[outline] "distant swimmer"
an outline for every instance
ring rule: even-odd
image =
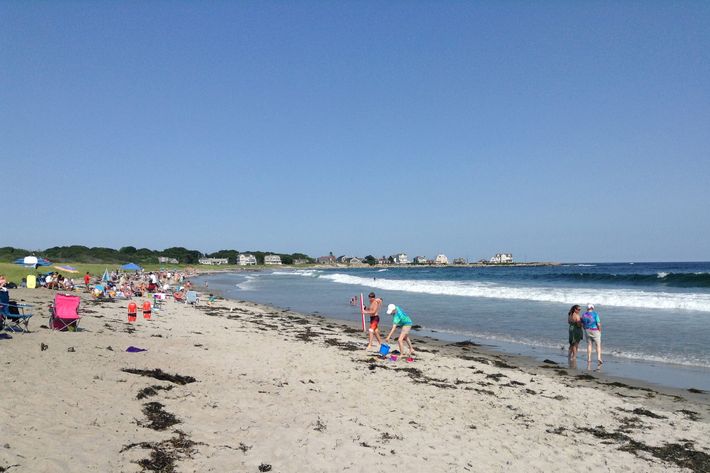
[[[350,304],[352,305],[356,305],[358,300],[358,298],[357,296],[353,296],[350,300]]]
[[[379,331],[379,311],[382,303],[382,299],[376,297],[375,292],[370,292],[368,296],[369,302],[369,306],[365,308],[363,312],[370,315],[370,326],[368,332],[368,344],[366,350],[372,349],[373,338],[376,338],[380,346],[383,343]]]
[[[393,323],[392,328],[386,338],[386,342],[389,343],[390,339],[398,327],[401,327],[401,332],[398,339],[399,350],[401,355],[404,355],[403,344],[405,340],[409,348],[409,357],[406,361],[412,361],[411,357],[415,354],[409,334],[412,327],[412,320],[401,308],[393,304],[389,304],[386,313],[389,315],[393,315]]]

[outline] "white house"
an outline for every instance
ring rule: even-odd
[[[206,265],[224,265],[228,264],[228,259],[226,258],[201,258],[198,260],[199,264]]]
[[[175,258],[173,258],[161,256],[159,257],[158,258],[158,262],[161,264],[177,264],[180,262]]]
[[[255,256],[251,254],[239,254],[237,258],[237,264],[242,266],[251,265],[256,265],[257,261]]]
[[[404,253],[401,253],[393,256],[394,262],[396,264],[409,264],[408,256]]]
[[[446,255],[442,254],[438,254],[435,259],[435,264],[442,265],[447,265],[448,263],[448,259]]]
[[[498,253],[493,257],[491,258],[489,262],[492,263],[497,264],[512,263],[513,261],[512,254],[510,253]]]
[[[424,256],[416,256],[414,259],[414,263],[417,264],[427,264],[428,262],[427,258]]]
[[[282,263],[280,256],[271,254],[269,255],[265,255],[264,260],[264,264],[269,265],[281,265]]]

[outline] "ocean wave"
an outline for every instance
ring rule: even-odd
[[[318,277],[323,272],[319,270],[309,270],[303,269],[305,270],[281,271],[274,271],[270,273],[271,275],[284,276],[295,276],[314,277]]]
[[[710,273],[705,272],[685,273],[661,272],[652,274],[634,273],[625,274],[607,273],[599,273],[583,272],[581,273],[557,273],[540,275],[536,275],[531,278],[537,280],[564,281],[583,283],[618,284],[674,287],[683,288],[710,288]]]
[[[631,307],[655,309],[688,310],[710,312],[710,294],[648,292],[630,289],[608,289],[549,287],[514,287],[485,282],[463,281],[374,279],[339,273],[321,275],[322,279],[330,280],[336,283],[376,288],[386,290],[441,295],[486,298],[523,300],[571,304],[576,304],[592,302],[597,305],[604,306]]]

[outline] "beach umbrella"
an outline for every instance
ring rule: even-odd
[[[122,271],[123,270],[130,271],[139,271],[143,269],[143,268],[134,263],[128,263],[121,266]]]
[[[61,266],[59,265],[55,265],[54,268],[58,269],[65,272],[73,273],[77,273],[80,272],[73,267],[66,265]]]
[[[15,264],[23,265],[23,266],[35,268],[39,266],[48,266],[52,264],[51,262],[44,258],[39,258],[35,256],[25,256],[27,257],[15,259]]]
[[[110,276],[108,271],[107,268],[106,268],[101,279],[103,279],[101,280],[107,282],[110,280]]]

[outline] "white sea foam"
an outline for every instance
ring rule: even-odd
[[[270,274],[274,275],[283,276],[294,276],[317,277],[323,272],[319,270],[295,270],[293,271],[274,271]]]
[[[650,292],[628,289],[605,289],[553,287],[512,287],[492,283],[469,281],[407,280],[365,278],[341,273],[332,273],[319,276],[337,283],[376,288],[387,290],[429,294],[472,297],[523,300],[572,304],[582,301],[594,301],[594,305],[676,310],[691,310],[705,312],[710,312],[710,294],[655,292]]]
[[[597,265],[594,264],[577,264],[578,267],[593,267]]]
[[[670,273],[664,272],[660,272],[656,274],[659,279],[662,279],[666,277]]]
[[[254,284],[256,280],[256,276],[246,275],[245,280],[241,282],[236,284],[235,286],[244,291],[247,291],[254,290]]]
[[[377,272],[384,272],[389,270],[386,268],[381,269],[377,270]]]

